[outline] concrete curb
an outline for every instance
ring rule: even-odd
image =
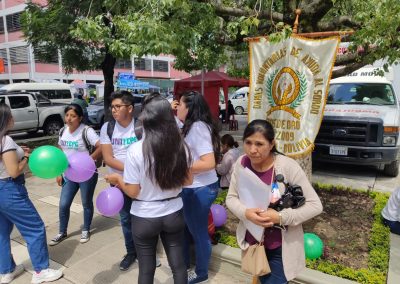
[[[234,274],[236,278],[239,274],[243,281],[248,283],[251,282],[252,276],[241,271],[241,251],[237,248],[233,248],[223,244],[218,244],[212,247],[212,256],[210,264],[210,270],[221,272],[227,274]],[[296,283],[309,284],[354,284],[358,282],[356,282],[341,278],[333,276],[311,269],[305,268],[301,274],[295,279],[290,282]],[[394,283],[400,283],[400,282],[391,282]],[[398,262],[399,267],[400,266],[400,262]]]
[[[400,236],[391,233],[390,236],[390,252],[389,267],[388,271],[387,284],[396,284],[400,283]]]

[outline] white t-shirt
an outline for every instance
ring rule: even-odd
[[[111,144],[114,158],[122,162],[125,162],[128,147],[132,144],[138,141],[138,140],[135,134],[134,127],[135,129],[134,119],[132,119],[131,123],[126,127],[121,126],[117,121],[112,134],[112,138],[111,141],[107,133],[108,122],[103,125],[100,132],[100,144]],[[124,172],[120,171],[113,168],[109,167],[109,172],[115,172],[121,174]]]
[[[400,187],[398,187],[391,195],[386,205],[382,211],[381,213],[384,218],[390,221],[395,221],[400,222]]]
[[[153,183],[146,173],[143,152],[142,148],[143,144],[143,140],[142,140],[130,146],[127,152],[127,158],[124,165],[124,182],[131,184],[139,184],[141,188],[139,195],[135,198],[139,201],[133,200],[130,212],[133,215],[145,218],[152,218],[165,216],[173,213],[179,210],[183,207],[183,203],[180,197],[165,201],[155,201],[175,197],[182,191],[182,188],[167,190],[162,190],[158,185]]]
[[[11,137],[7,135],[3,137],[3,141],[1,151],[1,155],[6,152],[11,151],[16,151],[17,156],[19,161],[20,160],[24,157],[24,152],[22,148],[15,143]],[[7,172],[4,164],[2,159],[0,159],[0,178],[4,179],[5,178],[9,178],[10,176]]]
[[[89,153],[82,138],[82,133],[85,126],[86,125],[82,124],[71,134],[69,128],[66,124],[62,135],[59,139],[58,144],[67,156],[77,151]],[[89,128],[87,132],[87,137],[90,145],[95,146],[98,141],[99,141],[99,137],[93,128]]]
[[[185,138],[185,141],[188,145],[190,149],[192,157],[193,163],[200,159],[201,156],[214,152],[212,142],[211,134],[208,125],[201,121],[196,121],[198,122],[194,122],[191,128]],[[218,181],[218,178],[215,169],[213,169],[208,171],[194,174],[193,184],[185,187],[192,188],[200,187],[204,186],[209,185]]]

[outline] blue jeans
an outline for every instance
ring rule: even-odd
[[[40,271],[49,267],[49,259],[48,250],[46,242],[46,233],[44,224],[36,209],[29,198],[26,188],[22,183],[17,183],[13,181],[0,181],[0,274],[5,274],[14,271],[15,267],[15,263],[11,254],[10,237],[14,224],[17,228],[26,242],[32,265],[35,271]]]
[[[59,216],[60,222],[59,233],[66,233],[68,225],[70,214],[70,208],[74,198],[80,187],[81,198],[84,214],[84,222],[82,230],[89,232],[93,216],[94,209],[93,204],[93,199],[94,193],[98,178],[98,173],[96,172],[90,179],[84,182],[79,183],[71,181],[64,177],[64,181],[61,192],[59,207]]]
[[[263,284],[283,284],[287,283],[287,280],[284,273],[282,258],[282,247],[281,247],[271,250],[266,249],[266,253],[271,271],[271,273],[264,276],[259,277],[260,283]]]
[[[123,192],[124,200],[124,204],[122,208],[119,213],[120,214],[120,218],[123,235],[124,237],[127,254],[132,254],[136,256],[137,255],[133,238],[131,220],[131,216],[130,212],[132,201],[132,199],[124,193]]]
[[[400,235],[400,222],[396,221],[391,221],[384,218],[383,219],[383,223],[390,228],[390,232],[395,234]]]
[[[183,204],[184,216],[187,227],[194,242],[196,257],[196,271],[197,276],[202,277],[208,276],[208,267],[211,255],[211,243],[208,232],[208,215],[210,208],[218,193],[218,182],[206,186],[195,188],[184,188],[181,195],[183,200]],[[191,237],[186,235],[184,247],[185,261],[188,268],[190,265],[190,248],[189,243]]]

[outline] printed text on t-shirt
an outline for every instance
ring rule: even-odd
[[[129,145],[133,143],[138,141],[137,137],[131,137],[127,138],[112,138],[111,143],[113,145]]]

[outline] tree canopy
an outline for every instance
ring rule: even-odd
[[[79,71],[99,69],[103,69],[106,83],[111,88],[113,74],[109,69],[113,70],[116,58],[129,58],[133,53],[135,56],[169,54],[176,56],[174,68],[188,71],[204,69],[210,70],[228,62],[237,61],[244,62],[243,57],[247,57],[247,44],[242,40],[246,37],[267,35],[274,41],[290,35],[295,18],[295,9],[301,9],[299,33],[334,31],[353,31],[354,33],[342,39],[352,43],[351,48],[352,52],[338,57],[336,65],[342,65],[347,67],[335,72],[334,76],[343,75],[385,57],[388,63],[394,63],[400,56],[400,2],[396,0],[212,0],[106,0],[102,1],[86,0],[49,0],[45,8],[29,2],[23,21],[23,28],[25,35],[34,48],[36,55],[43,59],[49,58],[60,50],[63,67],[68,71],[75,69]]]

